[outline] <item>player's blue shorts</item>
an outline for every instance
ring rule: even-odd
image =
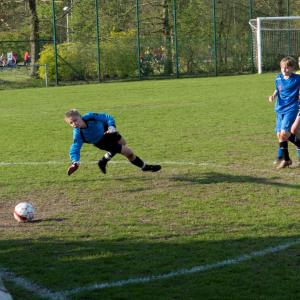
[[[277,133],[283,131],[291,132],[291,127],[296,118],[298,114],[298,111],[293,111],[282,114],[280,113],[276,113],[276,123],[275,132]]]

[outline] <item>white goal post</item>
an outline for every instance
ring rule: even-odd
[[[265,60],[271,59],[276,60],[278,65],[281,56],[281,58],[288,55],[296,56],[300,56],[300,16],[287,16],[283,17],[259,17],[255,19],[251,19],[249,22],[253,35],[253,54],[255,59],[255,63],[259,74],[261,74],[265,64]]]

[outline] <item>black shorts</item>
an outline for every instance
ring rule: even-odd
[[[93,145],[100,149],[114,153],[120,153],[123,145],[119,144],[119,140],[120,141],[122,137],[118,132],[113,132],[115,133],[109,133],[104,135],[100,140],[100,141]]]

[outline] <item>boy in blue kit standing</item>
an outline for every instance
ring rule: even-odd
[[[297,142],[297,139],[300,139],[300,96],[299,94],[298,102],[299,106],[299,110],[298,115],[296,119],[291,128],[291,133],[295,135],[295,140],[291,142],[296,145],[297,149],[297,155],[298,161],[295,163],[293,163],[293,167],[300,167],[300,147]],[[274,161],[274,164],[278,165],[282,160],[283,159],[283,155],[282,150],[279,146],[277,153],[277,157]],[[298,70],[294,73],[300,75],[300,55],[298,58]]]
[[[73,109],[65,113],[65,120],[73,129],[73,144],[71,145],[69,153],[72,163],[68,170],[67,174],[70,175],[76,171],[79,167],[80,161],[80,151],[84,143],[92,144],[98,148],[107,152],[98,162],[98,166],[103,173],[106,174],[106,167],[109,160],[119,153],[125,156],[133,164],[138,167],[143,171],[157,172],[161,169],[161,165],[152,165],[146,164],[137,156],[133,152],[130,148],[126,146],[126,142],[124,139],[116,130],[115,120],[111,115],[103,113],[100,114],[96,113],[88,113],[82,116],[77,110]]]
[[[276,126],[275,130],[279,141],[279,146],[282,152],[283,158],[278,165],[277,168],[278,169],[284,168],[290,166],[292,162],[289,156],[288,147],[288,140],[295,144],[298,148],[300,145],[300,141],[296,139],[294,134],[291,134],[291,129],[292,125],[296,118],[298,113],[298,103],[300,83],[300,76],[292,73],[296,66],[296,62],[293,58],[288,56],[282,59],[280,63],[281,73],[276,76],[275,83],[276,89],[274,93],[269,98],[270,103],[277,97],[275,108],[276,116]]]

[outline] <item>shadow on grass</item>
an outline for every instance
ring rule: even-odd
[[[31,221],[30,223],[34,223],[49,222],[62,222],[68,219],[66,218],[43,218],[45,219],[41,218],[40,219],[36,219]]]
[[[201,175],[193,174],[178,175],[170,178],[172,180],[180,182],[187,182],[193,184],[201,184],[205,185],[223,183],[252,183],[264,185],[292,188],[296,189],[300,189],[300,184],[289,184],[276,181],[276,178],[272,179],[254,176],[240,175],[225,174],[216,172],[209,172],[207,173],[201,173]]]
[[[235,240],[223,240],[217,241],[190,239],[161,239],[156,241],[136,239],[94,240],[68,241],[49,238],[20,240],[0,240],[0,269],[3,267],[19,276],[23,276],[30,281],[55,291],[59,291],[81,287],[91,284],[116,281],[161,274],[202,265],[213,264],[271,247],[281,245],[291,241],[298,240],[298,244],[274,254],[268,254],[263,257],[253,258],[239,264],[234,264],[200,273],[185,275],[149,283],[131,285],[102,290],[100,289],[75,295],[71,299],[198,299],[202,295],[201,299],[299,299],[300,291],[298,279],[300,275],[299,236],[287,237],[246,238]],[[23,296],[22,299],[32,299]]]

